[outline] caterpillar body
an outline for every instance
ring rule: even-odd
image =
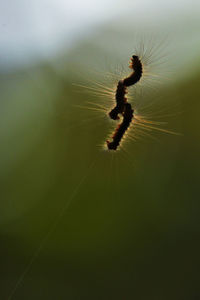
[[[134,70],[133,71],[130,76],[126,77],[123,81],[124,86],[128,87],[135,84],[141,79],[143,70],[141,61],[138,56],[134,55],[133,55],[131,59],[130,65],[129,67]]]
[[[118,83],[116,92],[115,96],[116,102],[116,106],[110,111],[109,115],[111,119],[115,120],[119,119],[119,118],[118,114],[122,114],[124,110],[124,106],[127,101],[127,98],[125,96],[126,92],[127,94],[126,87],[121,79]]]
[[[132,120],[134,111],[131,106],[131,104],[127,102],[127,98],[125,96],[127,93],[127,87],[131,86],[135,84],[139,81],[142,76],[143,68],[142,69],[142,64],[138,56],[134,55],[133,55],[131,59],[130,67],[133,71],[130,76],[129,76],[124,79],[119,81],[117,87],[115,95],[116,105],[109,113],[110,118],[114,120],[120,119],[119,118],[119,114],[123,115],[123,120],[121,124],[117,127],[113,136],[113,141],[111,142],[107,141],[107,146],[109,150],[117,150],[118,147],[126,131],[129,127]]]
[[[122,123],[118,126],[113,136],[113,141],[111,142],[107,141],[107,146],[109,150],[116,150],[120,143],[120,142],[124,135],[126,131],[130,125],[131,122],[133,117],[133,112],[134,112],[132,108],[130,103],[125,103],[124,107],[123,118],[123,119]]]

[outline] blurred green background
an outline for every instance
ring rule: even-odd
[[[198,1],[159,2],[155,0],[145,1],[68,1],[27,3],[22,0],[18,2],[1,2],[4,13],[1,25],[0,85],[1,89],[0,130],[1,141],[0,156],[1,199],[0,204],[0,256],[1,260],[0,299],[71,299],[150,299],[154,300],[177,299],[200,299],[199,269],[200,265],[199,181],[200,125],[199,121],[200,103],[200,51],[199,20],[200,6]],[[108,107],[113,105],[112,99],[92,94],[89,88],[96,88],[95,81],[114,89],[118,80],[122,78],[123,68],[128,72],[128,61],[134,49],[140,47],[143,42],[149,56],[153,45],[152,59],[155,64],[153,71],[159,73],[158,81],[145,83],[128,95],[132,105],[138,105],[138,113],[146,114],[151,120],[168,123],[158,126],[182,134],[173,136],[156,130],[151,132],[152,138],[145,135],[138,140],[124,142],[123,149],[114,154],[103,150],[101,146],[115,126],[103,112],[84,109],[88,101]],[[114,72],[110,77],[107,72]]]

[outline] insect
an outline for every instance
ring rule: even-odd
[[[163,69],[163,67],[168,67],[164,58],[161,45],[150,39],[148,48],[142,43],[139,48],[135,48],[134,53],[131,58],[129,67],[131,70],[130,74],[123,75],[126,71],[119,67],[114,73],[102,71],[103,77],[102,82],[92,80],[92,86],[88,85],[78,85],[85,88],[95,95],[102,97],[102,103],[91,101],[86,102],[90,106],[84,106],[78,105],[78,107],[86,109],[96,113],[96,116],[88,120],[95,120],[95,124],[103,127],[102,123],[98,122],[99,118],[104,117],[117,122],[116,127],[111,134],[111,138],[104,138],[104,143],[99,145],[102,149],[113,150],[108,152],[116,153],[118,149],[125,151],[123,142],[129,140],[136,141],[141,140],[144,136],[156,140],[152,133],[157,131],[170,134],[181,135],[164,127],[168,124],[168,119],[166,122],[166,117],[172,117],[178,113],[171,113],[172,106],[167,107],[168,101],[159,101],[160,95],[151,91],[157,91],[157,86],[167,81],[166,73],[168,69]],[[134,97],[134,105],[129,100],[128,95],[129,91]],[[122,79],[116,78],[120,72]],[[112,79],[111,85],[109,85],[109,79]],[[111,108],[110,105],[111,100],[113,102]],[[109,101],[105,100],[107,96]],[[161,121],[156,118],[162,118]],[[129,87],[133,87],[130,91]],[[173,109],[177,109],[174,105]],[[165,80],[161,81],[163,77]],[[83,123],[86,119],[81,121]],[[161,127],[163,124],[164,128]]]
[[[107,141],[107,146],[109,150],[117,150],[118,147],[126,131],[129,127],[132,120],[134,111],[131,106],[131,104],[127,102],[127,98],[125,96],[127,93],[127,87],[131,86],[137,83],[140,79],[142,75],[142,64],[138,56],[134,55],[133,55],[131,59],[130,67],[133,71],[130,75],[124,79],[119,81],[117,87],[115,95],[116,105],[109,113],[110,118],[114,120],[118,120],[119,119],[119,115],[120,113],[123,117],[123,121],[122,122],[117,128],[112,136],[113,140],[112,142]]]

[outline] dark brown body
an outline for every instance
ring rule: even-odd
[[[124,86],[128,87],[135,84],[141,79],[143,70],[142,68],[142,64],[138,56],[133,55],[131,59],[131,61],[130,68],[133,69],[133,73],[128,77],[123,80],[123,82]]]
[[[124,85],[122,80],[121,79],[118,83],[116,92],[115,96],[116,102],[116,106],[110,111],[109,115],[111,119],[115,120],[119,119],[119,118],[118,114],[123,113],[124,109],[124,104],[125,104],[127,100],[125,96],[126,92],[126,87]]]
[[[115,96],[116,101],[116,105],[109,113],[110,118],[114,120],[120,119],[119,118],[119,114],[123,115],[123,120],[121,124],[117,127],[113,136],[113,141],[111,142],[107,141],[107,146],[109,150],[116,150],[118,146],[119,146],[122,139],[132,120],[134,111],[131,106],[132,105],[127,102],[127,97],[126,99],[125,95],[127,92],[127,87],[128,87],[137,83],[140,79],[142,75],[143,70],[142,69],[142,64],[138,56],[134,55],[133,55],[131,59],[131,61],[130,68],[134,70],[133,71],[130,76],[125,78],[124,80],[120,80],[118,83]]]
[[[118,126],[113,136],[113,141],[111,142],[107,141],[107,145],[109,150],[116,150],[120,143],[123,137],[131,122],[133,117],[133,110],[130,104],[128,103],[127,103],[123,106],[125,106],[123,115],[123,119],[122,123]]]

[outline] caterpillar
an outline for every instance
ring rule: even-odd
[[[142,75],[143,70],[142,68],[142,64],[138,56],[134,55],[133,55],[131,59],[130,65],[129,67],[134,70],[133,71],[129,76],[124,79],[119,81],[117,87],[115,95],[116,105],[109,113],[110,118],[114,120],[120,119],[119,118],[119,114],[123,115],[123,120],[121,124],[117,127],[113,136],[113,141],[111,142],[107,141],[107,146],[109,150],[117,150],[117,148],[120,144],[120,142],[122,139],[132,120],[134,111],[131,106],[131,104],[127,102],[127,98],[125,96],[127,93],[127,87],[128,87],[137,83],[140,79]]]

